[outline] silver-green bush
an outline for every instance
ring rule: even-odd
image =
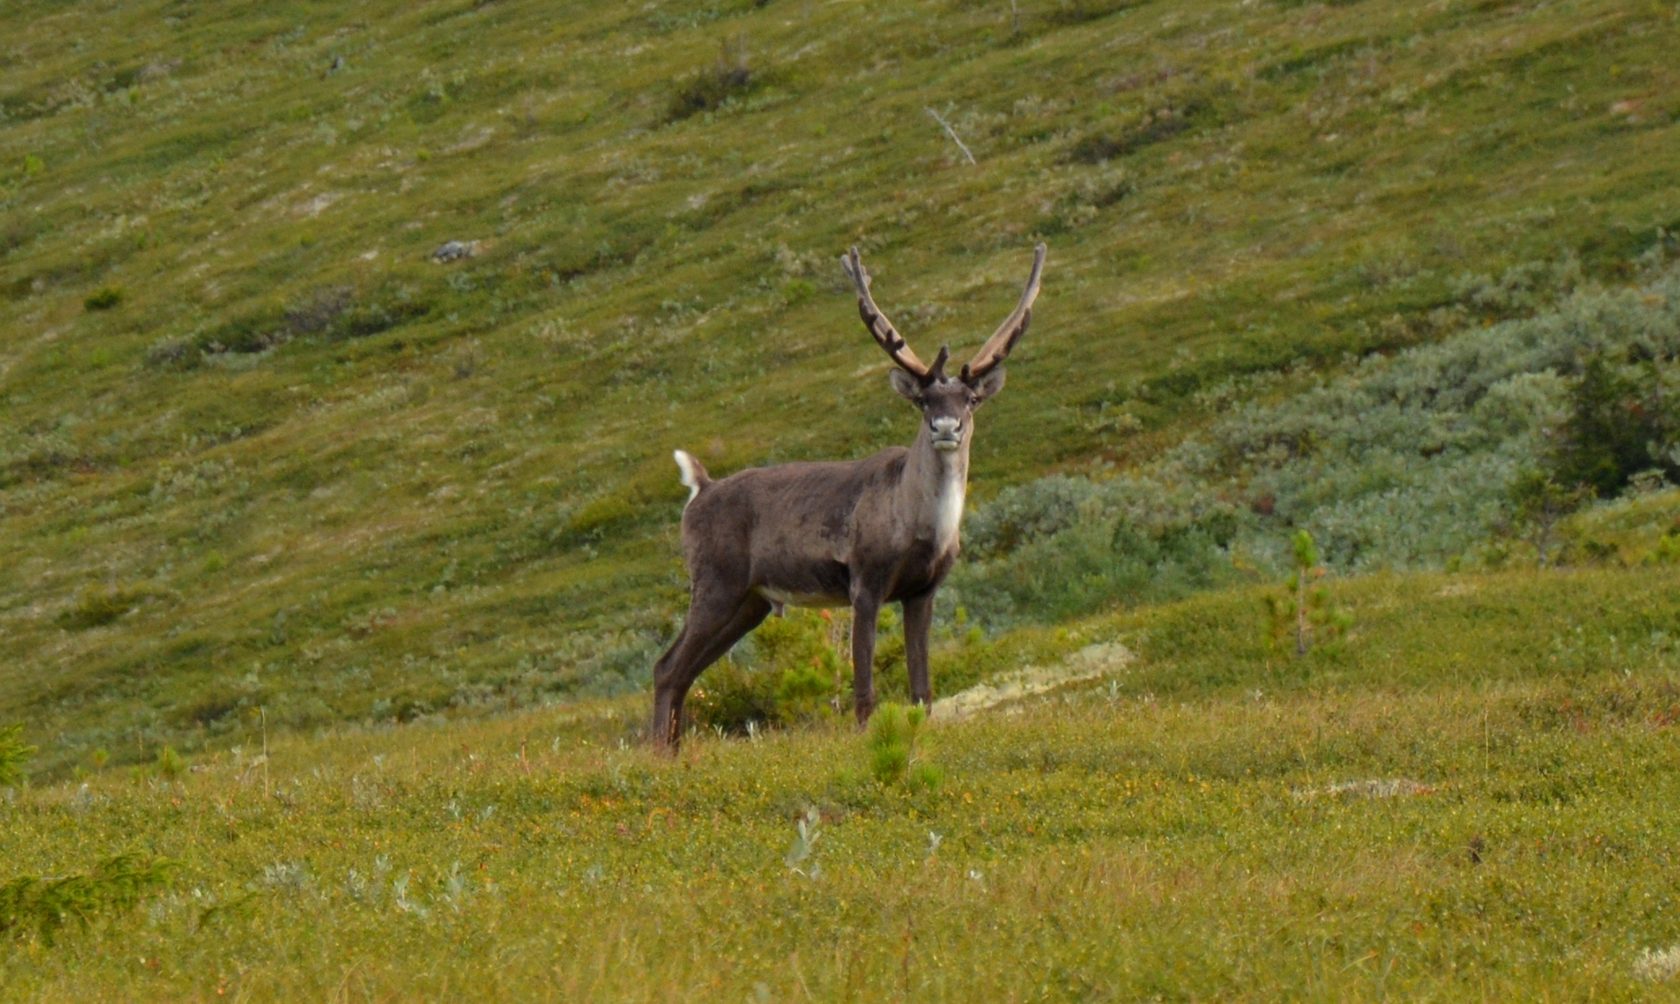
[[[1371,355],[1312,389],[1280,401],[1256,400],[1237,406],[1203,432],[1137,472],[1106,481],[1058,475],[1005,491],[970,519],[966,540],[971,561],[954,576],[952,593],[985,625],[1060,618],[1119,602],[1163,599],[1252,570],[1268,577],[1285,569],[1290,528],[1309,529],[1331,567],[1346,569],[1436,567],[1497,534],[1514,520],[1511,488],[1524,473],[1550,463],[1552,441],[1569,417],[1572,390],[1589,361],[1602,358],[1627,368],[1662,361],[1670,374],[1680,353],[1680,272],[1671,271],[1636,289],[1578,291],[1539,315],[1470,329],[1443,341],[1387,356]]]

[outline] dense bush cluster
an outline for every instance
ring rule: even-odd
[[[1169,600],[1234,578],[1229,550],[1245,516],[1230,502],[1183,482],[1173,483],[1146,476],[1128,476],[1102,481],[1056,475],[1005,492],[969,520],[965,545],[973,559],[960,569],[942,601],[967,605],[981,624],[992,626],[1017,620],[1053,620],[1077,615],[1119,598]]]
[[[1238,407],[1151,465],[1132,475],[1106,480],[1054,476],[1004,492],[968,523],[969,563],[954,577],[952,595],[991,628],[1018,620],[1056,620],[1120,601],[1162,600],[1253,571],[1271,578],[1289,568],[1288,542],[1295,527],[1310,530],[1334,569],[1434,567],[1457,558],[1533,515],[1522,489],[1538,471],[1568,492],[1581,484],[1601,496],[1615,495],[1637,477],[1680,479],[1680,275],[1670,273],[1637,290],[1579,292],[1538,315],[1470,329],[1446,340],[1390,355],[1373,355],[1314,388],[1279,401],[1260,399]]]
[[[776,728],[818,719],[840,711],[845,682],[849,675],[842,661],[843,632],[837,632],[827,611],[789,610],[786,617],[769,617],[731,657],[709,668],[692,691],[685,708],[697,727],[743,735],[760,728]]]
[[[1600,497],[1615,496],[1641,475],[1651,473],[1670,481],[1680,481],[1680,369],[1672,345],[1666,356],[1646,355],[1642,345],[1623,354],[1605,353],[1591,356],[1571,390],[1569,414],[1549,460],[1552,476],[1564,485],[1581,487]]]

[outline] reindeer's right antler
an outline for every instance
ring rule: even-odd
[[[925,383],[931,379],[930,374],[937,375],[936,370],[923,363],[910,348],[905,340],[875,304],[870,291],[870,276],[861,261],[858,249],[854,246],[842,260],[843,269],[855,285],[858,295],[860,316],[873,337],[898,366]],[[940,363],[946,355],[942,349]]]

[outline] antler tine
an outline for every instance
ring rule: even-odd
[[[964,379],[979,378],[1003,361],[1026,330],[1030,321],[1032,306],[1039,292],[1042,269],[1047,252],[1046,246],[1041,243],[1036,246],[1033,266],[1020,300],[1012,312],[963,369]]]
[[[948,345],[942,344],[933,362],[928,368],[928,380],[934,380],[943,379],[945,375],[943,368],[949,358],[949,352]]]
[[[896,329],[875,304],[870,291],[870,276],[861,261],[858,249],[854,246],[842,260],[843,269],[855,285],[858,295],[860,315],[871,335],[899,367],[924,381],[928,378],[929,367],[920,360]]]

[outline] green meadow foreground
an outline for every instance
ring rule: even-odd
[[[928,725],[916,755],[944,772],[934,788],[877,782],[855,731],[822,726],[740,740],[694,735],[673,761],[635,744],[643,702],[607,701],[464,724],[413,726],[274,741],[266,764],[256,759],[260,738],[192,765],[103,772],[84,781],[23,789],[1,807],[0,853],[10,869],[63,875],[121,850],[174,859],[176,870],[133,911],[6,944],[0,976],[11,997],[70,999],[1001,1000],[1260,999],[1643,999],[1673,991],[1680,943],[1680,743],[1680,568],[1368,578],[1335,586],[1357,627],[1299,660],[1263,642],[1256,594],[1242,590],[1086,621],[1018,642],[1024,660],[1095,652],[1112,661],[1105,676],[1033,701]]]

